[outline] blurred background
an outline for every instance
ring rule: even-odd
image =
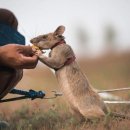
[[[113,51],[124,51],[129,50],[130,46],[130,25],[129,27],[130,19],[130,0],[76,0],[78,1],[72,0],[53,0],[55,1],[47,0],[18,0],[20,1],[14,0],[0,0],[0,7],[9,9],[14,12],[17,17],[19,21],[19,31],[24,34],[28,43],[31,38],[40,34],[47,33],[55,30],[57,26],[62,25],[66,26],[65,36],[67,41],[73,48],[78,57],[81,56],[93,57],[103,53],[109,50],[113,49]]]
[[[32,38],[38,35],[54,31],[59,25],[64,25],[66,28],[64,35],[68,44],[71,45],[76,55],[77,59],[82,71],[85,73],[93,86],[98,89],[104,89],[124,87],[128,87],[130,84],[130,12],[130,0],[52,0],[0,0],[0,8],[5,8],[11,10],[15,14],[18,19],[19,23],[19,30],[26,38],[27,44],[30,44],[29,41]],[[24,70],[24,74],[23,78],[17,86],[17,88],[23,89],[27,89],[44,90],[46,93],[51,95],[51,90],[61,90],[54,75],[50,69],[41,63],[39,63],[35,69],[31,70]],[[8,109],[9,109],[8,114],[12,111],[16,110],[20,106],[28,103],[28,106],[32,106],[34,109],[34,106],[44,108],[50,108],[56,102],[61,102],[63,98],[57,98],[59,99],[44,101],[39,100],[33,101],[20,101],[12,103],[17,107],[6,107],[12,105],[11,103],[2,103],[0,109],[2,113]],[[116,94],[125,98],[129,99],[130,95],[130,91],[123,93],[116,93]]]

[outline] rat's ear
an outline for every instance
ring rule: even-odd
[[[54,31],[54,35],[62,35],[64,33],[65,29],[65,27],[61,25],[62,26],[60,26]]]

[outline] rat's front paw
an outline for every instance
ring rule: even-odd
[[[44,53],[40,50],[37,50],[35,53],[35,55],[39,56],[43,54]]]
[[[43,54],[44,53],[46,52],[41,50],[40,51],[39,47],[33,45],[32,48],[32,49],[35,54],[35,55],[39,56]]]

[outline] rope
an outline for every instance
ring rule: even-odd
[[[31,98],[29,99],[33,100],[37,98],[44,99],[53,99],[59,96],[62,96],[62,93],[59,93],[55,91],[51,91],[54,93],[54,96],[50,97],[45,97],[45,92],[41,91],[37,91],[39,92],[32,90],[26,91],[15,89],[14,89],[9,93],[14,94],[22,95],[22,96],[6,99],[2,99],[1,98],[0,103],[14,101],[25,99]]]
[[[41,91],[37,91],[39,92],[33,90],[25,91],[16,89],[13,89],[13,91],[12,89],[10,93],[13,94],[23,95],[22,96],[16,97],[15,98],[3,99],[0,100],[0,103],[12,101],[20,100],[30,98],[32,100],[36,99],[37,98],[43,99],[45,95],[45,92]]]
[[[104,101],[104,103],[111,104],[130,104],[130,101]]]
[[[0,103],[7,102],[20,100],[29,98],[25,96],[23,96],[14,98],[4,99],[0,100]]]
[[[51,91],[55,94],[54,95],[53,97],[44,97],[44,99],[53,99],[59,96],[60,96],[64,95],[61,93],[55,92],[57,91]]]
[[[0,103],[12,101],[23,100],[21,99],[26,99],[31,98],[29,99],[33,100],[37,98],[44,99],[53,99],[57,97],[58,96],[62,96],[62,93],[57,93],[56,91],[52,91],[54,94],[54,96],[50,97],[45,97],[45,92],[41,91],[37,91],[39,92],[33,90],[25,91],[17,89],[14,89],[9,93],[14,94],[23,95],[21,96],[20,96],[12,98],[4,99],[0,99]],[[104,90],[99,90],[97,91],[98,93],[111,92],[119,91],[130,90],[130,87],[125,88],[114,89]],[[130,104],[130,101],[104,101],[104,103],[111,104]]]
[[[100,93],[109,92],[121,91],[130,90],[130,87],[126,87],[126,88],[112,89],[106,90],[99,90],[96,92]]]

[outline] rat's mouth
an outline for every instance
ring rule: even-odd
[[[37,44],[35,45],[34,43],[34,46],[38,47],[40,50],[48,50],[50,48],[43,46],[41,46]]]
[[[39,52],[41,53],[39,54],[45,53],[47,51],[43,51],[43,49],[38,47],[34,45],[32,45],[32,49],[36,52],[34,53]],[[45,50],[46,49],[44,49],[44,50]]]

